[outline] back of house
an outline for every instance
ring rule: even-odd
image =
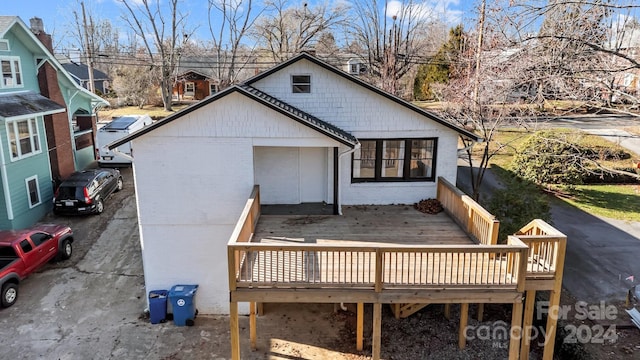
[[[133,152],[130,142],[120,145],[117,150],[112,151],[107,148],[107,145],[124,137],[152,123],[152,119],[147,115],[127,115],[116,118],[106,125],[99,129],[97,137],[97,141],[99,146],[99,158],[98,162],[101,164],[131,164],[132,160]]]

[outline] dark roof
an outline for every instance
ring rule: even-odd
[[[46,115],[65,111],[65,107],[41,95],[31,91],[23,92],[0,94],[0,118],[7,119],[27,115]]]
[[[276,66],[245,81],[245,83],[250,85],[294,63],[304,59],[309,61],[348,80],[353,82],[386,98],[415,112],[447,127],[470,139],[477,141],[482,141],[481,137],[463,128],[451,123],[432,113],[418,107],[398,97],[380,89],[325,62],[304,52]]]
[[[242,84],[238,86],[247,92],[260,102],[308,126],[317,130],[342,143],[354,147],[358,142],[356,137],[349,133],[341,129],[299,109],[287,103],[261,91],[249,85]]]
[[[61,66],[68,72],[75,77],[81,80],[89,80],[89,75],[88,66],[85,64],[73,62],[65,63]],[[94,80],[106,80],[110,77],[105,73],[97,69],[93,69]]]
[[[163,119],[141,129],[125,137],[107,145],[109,149],[115,148],[149,132],[158,127],[162,126],[223,97],[235,92],[242,94],[278,112],[331,138],[353,148],[359,142],[354,136],[343,130],[335,126],[321,120],[301,110],[248,85],[243,84],[230,87],[169,116]]]

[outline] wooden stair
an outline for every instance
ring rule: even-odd
[[[427,306],[431,304],[427,303],[405,303],[403,304],[390,304],[393,313],[396,319],[405,318],[413,314]]]

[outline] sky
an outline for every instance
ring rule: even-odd
[[[45,31],[54,36],[54,43],[60,44],[64,42],[65,32],[70,28],[67,24],[73,20],[73,10],[81,14],[80,0],[0,0],[0,15],[18,15],[29,27],[29,18],[36,17],[43,19]],[[472,9],[475,1],[465,0],[423,0],[423,6],[436,9],[444,13],[448,23],[454,25],[474,16]],[[102,19],[109,19],[116,27],[125,28],[121,16],[125,10],[122,4],[115,0],[83,0],[87,11],[95,14]],[[189,14],[190,25],[197,27],[196,37],[208,40],[207,7],[208,0],[183,0],[180,4]],[[290,0],[290,3],[307,2],[311,5],[322,0]],[[391,11],[400,2],[391,0],[389,7]],[[348,0],[335,0],[343,2]]]

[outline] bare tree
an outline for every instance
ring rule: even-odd
[[[336,26],[344,19],[346,8],[341,4],[330,6],[326,2],[310,6],[306,1],[300,6],[295,6],[288,0],[267,1],[264,15],[256,24],[253,35],[263,47],[267,49],[274,62],[280,62],[293,56],[305,49],[310,49],[319,39],[321,35]]]
[[[220,83],[220,87],[223,88],[237,82],[240,71],[244,69],[253,56],[255,45],[244,46],[243,44],[249,33],[262,11],[256,11],[253,0],[209,0],[208,9],[209,29],[213,43],[213,49],[215,56],[215,71]],[[214,23],[214,18],[221,18],[218,22]]]
[[[168,0],[165,7],[165,2],[158,0],[117,0],[124,5],[128,13],[123,18],[138,38],[142,41],[152,63],[160,68],[160,80],[162,97],[165,111],[172,111],[172,98],[174,73],[176,69],[179,49],[182,43],[191,35],[186,28],[187,17],[181,13],[178,7],[179,0]]]
[[[413,68],[416,62],[426,55],[426,49],[435,51],[443,39],[430,43],[428,33],[430,26],[438,22],[434,13],[420,2],[409,0],[392,2],[386,0],[382,2],[375,0],[354,0],[352,8],[354,22],[350,24],[348,31],[356,44],[365,51],[364,60],[369,64],[372,75],[379,80],[379,86],[390,93],[398,94],[398,81]],[[400,7],[391,7],[391,3],[399,3]]]

